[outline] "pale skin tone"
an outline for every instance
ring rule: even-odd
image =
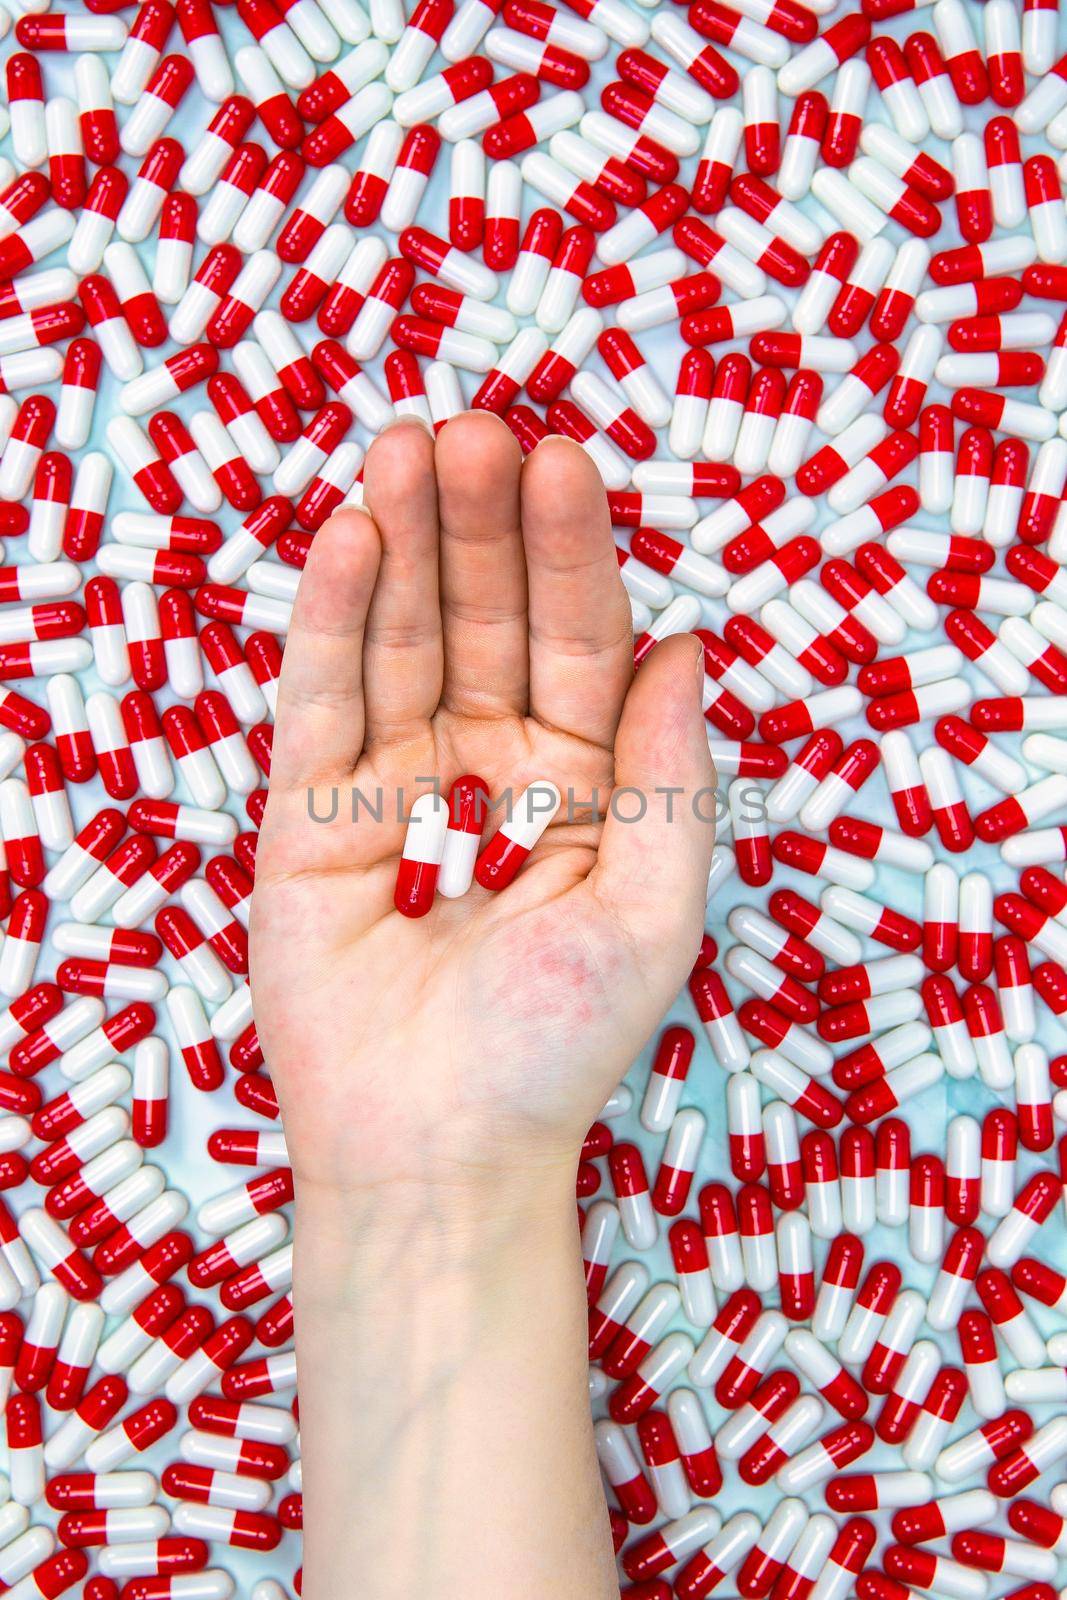
[[[317,533],[299,591],[280,684],[270,795],[259,843],[251,932],[252,987],[260,1039],[280,1098],[297,1191],[295,1290],[304,1494],[304,1600],[463,1600],[490,1593],[498,1600],[608,1600],[619,1592],[585,1389],[586,1309],[573,1190],[582,1137],[681,986],[699,948],[713,832],[713,771],[700,704],[700,645],[689,635],[660,643],[634,677],[630,610],[619,575],[602,484],[588,457],[571,441],[547,439],[525,460],[505,424],[488,414],[464,414],[433,437],[415,420],[394,424],[371,445],[365,467],[366,511],[343,510]],[[404,830],[395,805],[466,772],[482,775],[494,796],[544,778],[574,794],[577,816],[558,818],[512,885],[497,896],[479,888],[410,921],[391,903]],[[639,791],[645,810],[639,823],[588,811],[594,791],[603,814],[615,786]],[[386,821],[351,820],[352,789],[386,796]]]

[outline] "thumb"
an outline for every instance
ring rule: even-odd
[[[654,939],[662,950],[670,945],[694,960],[703,928],[707,879],[715,836],[715,768],[708,748],[707,725],[702,713],[703,651],[692,635],[677,635],[658,643],[640,668],[627,694],[615,741],[615,789],[589,884],[645,948]]]

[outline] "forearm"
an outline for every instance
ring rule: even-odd
[[[554,1175],[551,1184],[451,1197],[381,1194],[341,1200],[306,1188],[299,1192],[295,1291],[305,1518],[304,1600],[350,1600],[355,1585],[364,1600],[463,1600],[489,1593],[503,1600],[617,1600],[618,1588],[590,1424],[585,1356],[586,1318],[572,1189]]]

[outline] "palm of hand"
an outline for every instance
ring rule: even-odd
[[[388,431],[369,451],[365,483],[372,514],[343,513],[317,535],[285,654],[271,790],[257,861],[252,931],[252,976],[257,1025],[281,1101],[297,1179],[362,1187],[396,1180],[451,1181],[473,1167],[573,1157],[583,1132],[676,991],[699,942],[711,827],[677,801],[672,822],[654,797],[640,825],[598,820],[587,807],[594,794],[603,813],[614,783],[699,789],[712,781],[694,668],[681,641],[659,646],[632,689],[629,608],[620,584],[599,478],[581,451],[556,440],[522,464],[510,433],[492,417],[466,416],[446,425],[436,444],[412,425]],[[478,889],[411,922],[391,908],[405,809],[438,775],[445,788],[463,771],[483,776],[494,798],[548,777],[564,792],[564,807],[518,879],[500,896]],[[382,822],[372,820],[365,802],[382,805]],[[364,806],[352,822],[353,792]]]

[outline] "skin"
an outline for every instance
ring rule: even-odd
[[[552,437],[526,458],[500,419],[473,412],[450,420],[435,439],[414,419],[397,422],[370,445],[365,468],[366,509],[339,512],[316,535],[299,590],[281,676],[269,798],[258,847],[251,927],[251,983],[260,1038],[281,1103],[297,1193],[295,1284],[305,1518],[304,1600],[361,1600],[468,1600],[470,1594],[592,1600],[619,1594],[586,1394],[585,1305],[573,1183],[583,1135],[681,986],[699,947],[711,848],[714,776],[701,709],[701,648],[689,635],[663,641],[634,678],[631,623],[598,472],[577,444]],[[478,887],[412,921],[391,903],[404,827],[396,806],[463,773],[481,774],[495,796],[547,777],[572,796],[512,885],[496,896]],[[351,817],[352,788],[388,796],[383,821]],[[640,822],[635,798],[602,821],[614,785],[645,797]]]

